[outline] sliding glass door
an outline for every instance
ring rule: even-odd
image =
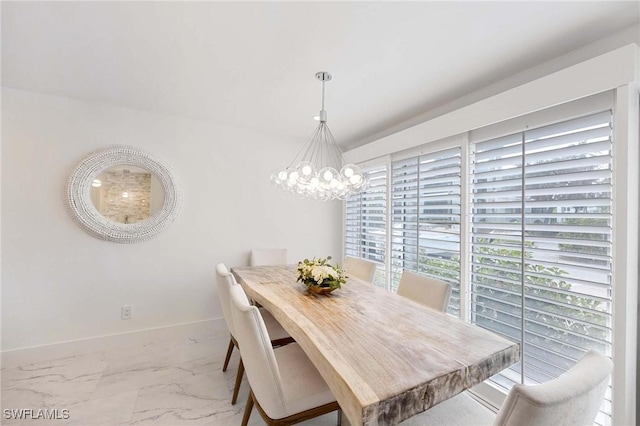
[[[436,148],[422,147],[418,154],[399,153],[377,166],[365,168],[372,184],[366,192],[347,201],[345,221],[345,254],[374,260],[380,265],[376,283],[395,291],[403,271],[409,270],[450,282],[455,287],[448,312],[521,344],[522,361],[490,379],[492,383],[507,392],[514,384],[542,383],[559,376],[573,366],[586,351],[593,349],[612,356],[612,207],[613,203],[612,112],[599,103],[575,110],[571,104],[560,111],[543,111],[538,115],[482,128],[438,144]],[[598,424],[611,424],[611,394],[610,390],[597,420]]]
[[[547,381],[567,371],[589,348],[611,355],[611,325],[612,145],[611,112],[607,111],[555,124],[472,144],[471,311],[472,322],[522,344],[523,360],[492,380],[506,389],[517,383],[533,384]],[[603,412],[599,422],[607,423]]]

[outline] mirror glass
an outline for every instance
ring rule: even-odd
[[[116,165],[102,171],[93,179],[90,192],[92,202],[98,212],[104,217],[114,222],[125,224],[131,224],[143,221],[157,212],[162,208],[164,201],[164,189],[159,179],[147,169],[131,165]]]

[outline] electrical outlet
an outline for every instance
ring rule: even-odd
[[[123,306],[121,309],[121,319],[123,320],[127,320],[132,318],[132,306]]]

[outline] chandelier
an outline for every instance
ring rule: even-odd
[[[271,174],[271,180],[278,188],[289,191],[302,198],[310,198],[323,201],[338,199],[344,200],[349,196],[361,192],[367,187],[368,181],[361,169],[356,164],[345,164],[341,151],[327,125],[327,113],[324,108],[324,94],[325,82],[330,81],[332,77],[328,72],[319,72],[314,75],[322,84],[322,107],[318,116],[319,124],[306,144],[286,168]]]

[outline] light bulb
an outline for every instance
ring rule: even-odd
[[[357,185],[361,183],[362,181],[362,176],[357,174],[353,175],[349,178],[349,182],[354,185]]]
[[[333,182],[338,175],[337,170],[331,167],[326,167],[318,172],[319,185],[322,189],[326,190],[330,190],[332,186],[332,180]]]
[[[342,168],[340,173],[342,177],[344,182],[348,185],[354,185],[352,179],[359,174],[362,178],[363,174],[361,168],[354,164],[347,164]]]
[[[295,171],[291,173],[297,173],[296,178],[298,183],[307,186],[310,182],[310,180],[316,176],[316,168],[311,162],[307,161],[303,161],[295,166]]]

